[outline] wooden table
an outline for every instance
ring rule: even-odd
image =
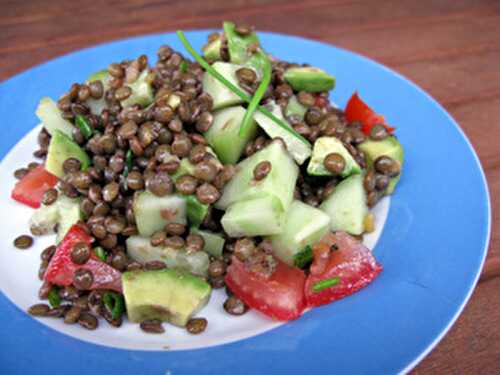
[[[196,28],[219,27],[222,20],[226,19],[253,24],[260,30],[268,30],[298,35],[331,43],[363,54],[402,73],[433,95],[457,120],[470,138],[478,153],[488,178],[494,210],[500,208],[500,154],[498,144],[500,140],[500,0],[403,0],[385,1],[317,0],[302,1],[228,0],[165,1],[155,0],[84,0],[75,1],[53,0],[1,0],[0,22],[0,81],[54,57],[99,43],[141,34]],[[494,278],[480,283],[461,317],[438,347],[414,370],[414,374],[500,374],[500,278]],[[493,268],[497,269],[500,252],[500,216],[494,211],[492,237],[489,256]]]

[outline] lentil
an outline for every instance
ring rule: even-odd
[[[376,171],[389,177],[394,177],[400,174],[400,166],[399,162],[396,161],[388,156],[383,155],[377,158],[374,163],[374,167]]]
[[[75,271],[73,279],[73,283],[76,288],[80,290],[89,290],[92,285],[94,280],[92,272],[89,270],[81,268],[80,268]]]
[[[203,318],[193,318],[188,321],[188,322],[186,326],[186,329],[189,333],[194,334],[199,334],[206,330],[208,323],[207,319]]]
[[[31,236],[27,235],[20,235],[15,239],[13,243],[16,248],[24,250],[25,249],[27,249],[31,247],[33,243],[33,239]]]
[[[82,327],[87,329],[90,330],[95,330],[98,326],[98,322],[97,318],[93,315],[87,312],[82,312],[78,320],[78,322]]]
[[[141,321],[140,326],[141,330],[147,333],[160,334],[165,332],[165,330],[162,325],[162,322],[159,320],[146,320],[142,322]]]
[[[175,186],[176,188],[181,194],[186,195],[191,195],[195,193],[198,185],[198,182],[196,178],[190,175],[183,175],[176,179]]]
[[[345,160],[343,156],[337,153],[330,153],[325,157],[324,161],[324,165],[326,169],[330,172],[335,175],[339,175],[344,171],[346,164]]]
[[[223,305],[225,311],[230,314],[235,316],[239,316],[245,314],[248,310],[248,308],[245,303],[241,301],[241,300],[234,296],[229,296],[226,300]]]
[[[253,171],[253,175],[255,180],[259,181],[262,180],[267,177],[267,175],[271,172],[272,166],[270,162],[266,160],[261,162],[257,164]]]
[[[48,312],[49,312],[50,308],[47,304],[41,303],[33,305],[28,309],[28,313],[33,316],[47,316]]]
[[[181,236],[186,230],[186,226],[182,224],[178,223],[169,223],[165,225],[165,230],[167,234],[175,236]]]
[[[83,242],[79,242],[77,243],[76,243],[71,251],[70,256],[72,261],[76,264],[80,265],[84,264],[89,260],[91,253],[90,247],[87,243]]]
[[[196,189],[196,195],[198,199],[201,203],[208,204],[212,204],[216,202],[220,197],[220,193],[215,186],[212,185],[207,183],[204,183]]]

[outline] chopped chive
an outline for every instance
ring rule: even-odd
[[[326,279],[318,282],[314,284],[312,288],[314,292],[319,292],[336,285],[340,283],[340,278],[338,277],[333,277],[335,278]]]
[[[263,60],[263,77],[248,106],[239,131],[239,135],[243,137],[245,136],[247,132],[249,127],[253,121],[253,115],[261,100],[264,95],[269,84],[271,80],[271,75],[272,69],[271,64],[267,56],[261,51],[259,51],[260,58]]]
[[[297,253],[294,257],[294,265],[299,268],[303,269],[313,261],[313,256],[312,247],[308,244],[304,249]]]
[[[177,30],[177,34],[182,43],[191,56],[211,75],[241,98],[244,102],[251,103],[252,98],[226,79],[218,72],[198,54],[187,40],[184,34],[181,30]],[[309,142],[286,123],[279,119],[263,106],[259,106],[257,109],[263,114],[274,122],[279,126],[309,146]]]
[[[53,286],[50,290],[48,296],[48,300],[51,306],[51,307],[55,308],[60,306],[61,303],[61,299],[58,293],[59,288],[55,286]]]
[[[126,154],[125,159],[125,166],[124,171],[123,173],[124,177],[127,177],[129,173],[133,166],[133,153],[131,149],[129,149]]]
[[[99,246],[94,248],[94,252],[97,257],[104,262],[107,260],[107,254],[105,250],[101,247]]]
[[[184,73],[186,73],[188,69],[188,62],[186,60],[182,60],[182,63],[181,61],[179,68],[180,66],[180,70]]]
[[[84,137],[88,139],[92,136],[93,132],[93,130],[87,118],[82,115],[78,114],[75,118],[75,123]]]
[[[104,304],[110,312],[112,319],[117,319],[123,314],[125,310],[125,306],[123,296],[120,294],[112,292],[106,292],[103,297]]]

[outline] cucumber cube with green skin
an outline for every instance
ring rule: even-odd
[[[216,61],[221,60],[221,56],[220,52],[222,44],[221,38],[220,37],[202,47],[202,51],[205,58],[206,59],[211,62],[215,62]]]
[[[213,110],[215,110],[230,106],[237,105],[243,103],[243,100],[215,78],[205,71],[202,82],[203,91],[207,93],[212,97],[213,103]],[[240,86],[235,72],[242,66],[224,62],[215,62],[212,66],[215,70],[226,78],[229,82],[243,90]]]
[[[120,101],[123,108],[133,105],[138,104],[143,107],[146,107],[153,102],[154,98],[153,88],[151,83],[147,81],[147,77],[149,73],[147,69],[144,69],[135,82],[127,85],[132,89],[132,93],[127,99]]]
[[[211,293],[211,286],[202,279],[174,269],[125,272],[122,276],[123,291],[128,318],[131,322],[140,323],[146,320],[151,320],[155,319],[167,322],[182,327],[186,325],[190,318],[203,308],[209,301]]]
[[[285,211],[279,199],[273,195],[267,195],[267,196],[241,201],[232,204],[226,211],[221,220],[221,223],[224,230],[230,237],[257,236],[262,236],[282,233],[285,216]]]
[[[221,198],[215,203],[215,207],[219,209],[224,210],[234,203],[267,196],[273,195],[279,199],[284,211],[288,209],[292,201],[297,178],[299,171],[298,167],[291,156],[287,151],[281,141],[275,140],[259,151],[239,163],[236,168],[237,171],[233,177],[225,186]],[[261,180],[257,181],[254,178],[253,172],[256,166],[263,161],[269,161],[271,164],[271,170],[267,176]]]
[[[307,110],[307,108],[298,101],[296,96],[294,94],[289,100],[289,101],[286,108],[285,113],[287,117],[295,115],[299,117],[301,120],[304,119],[305,114]]]
[[[224,238],[221,234],[195,228],[191,228],[191,233],[200,235],[204,240],[204,244],[203,251],[216,258],[222,258],[222,255],[225,242]]]
[[[364,152],[368,167],[371,167],[376,159],[381,156],[387,156],[400,163],[401,170],[402,169],[404,158],[404,151],[402,146],[394,136],[391,136],[383,140],[378,141],[367,139],[357,147]],[[401,176],[401,175],[391,178],[388,186],[385,192],[386,196],[392,194]]]
[[[79,160],[81,164],[81,170],[86,170],[90,165],[91,161],[86,152],[81,147],[65,134],[57,129],[54,129],[50,142],[45,166],[47,171],[60,178],[64,176],[63,165],[64,161],[70,158],[75,158]]]
[[[330,229],[330,217],[322,211],[295,199],[292,203],[286,215],[283,227],[283,232],[269,237],[272,242],[273,252],[276,256],[286,263],[293,266],[295,255],[301,251],[307,246],[312,246],[322,238]]]
[[[295,91],[318,92],[322,92],[332,90],[335,85],[335,78],[322,70],[314,67],[291,67],[286,70],[284,74],[284,78],[292,87]]]
[[[363,184],[363,175],[359,174],[351,176],[344,180],[338,185],[330,196],[318,207],[327,214],[331,218],[330,229],[333,231],[344,231],[354,235],[359,235],[363,233],[365,216],[369,213],[366,194]]]
[[[259,74],[263,71],[264,61],[261,54],[252,53],[250,46],[255,45],[260,46],[260,43],[256,33],[252,32],[243,36],[236,32],[236,27],[234,23],[225,21],[223,24],[224,33],[227,40],[230,61],[235,64],[239,64],[254,68]]]
[[[194,227],[199,227],[205,218],[208,213],[209,205],[201,203],[195,195],[183,196],[186,201],[186,205],[187,219],[190,225]]]
[[[143,264],[152,261],[162,261],[170,268],[183,270],[195,275],[203,276],[207,276],[209,263],[209,255],[203,251],[199,252],[189,253],[184,249],[175,249],[163,246],[151,246],[150,237],[132,236],[126,239],[127,254],[134,260]]]
[[[308,164],[307,173],[314,176],[332,176],[333,174],[325,168],[324,161],[327,155],[331,153],[338,153],[345,159],[345,167],[341,174],[342,177],[346,177],[352,174],[357,174],[361,173],[361,168],[349,152],[344,146],[341,141],[334,137],[320,137],[315,141],[311,159]]]
[[[214,113],[213,122],[210,128],[204,135],[208,143],[214,150],[221,162],[225,164],[235,164],[240,158],[247,144],[256,136],[257,126],[253,119],[244,137],[240,136],[239,132],[242,121],[246,111],[241,105],[220,110]]]
[[[311,145],[305,143],[280,127],[273,121],[259,112],[255,112],[254,118],[259,126],[272,138],[280,138],[285,142],[288,151],[293,157],[300,166],[311,154]],[[283,116],[281,108],[274,101],[265,106],[277,117],[285,122],[291,129],[292,127]]]
[[[39,119],[43,124],[46,130],[52,135],[54,134],[55,130],[57,130],[72,138],[72,134],[74,127],[72,123],[62,117],[62,114],[58,107],[55,101],[48,97],[43,97],[40,101],[36,110],[36,114]]]
[[[135,196],[133,204],[133,210],[137,227],[139,232],[143,236],[150,236],[155,232],[164,228],[167,223],[174,223],[187,224],[186,215],[186,203],[185,199],[177,195],[169,195],[162,197],[156,196],[148,191],[144,191]]]

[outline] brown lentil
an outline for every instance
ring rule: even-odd
[[[215,186],[212,185],[207,183],[204,183],[196,189],[196,195],[198,199],[201,203],[208,204],[212,204],[216,202],[220,197],[220,193]]]
[[[172,237],[167,237],[164,242],[165,246],[171,248],[177,249],[181,249],[185,246],[185,242],[183,238],[179,236],[170,236]]]
[[[186,244],[186,250],[188,253],[192,253],[197,252],[203,250],[203,248],[205,244],[204,238],[200,235],[196,234],[189,234],[186,238],[185,242]]]
[[[123,251],[119,251],[113,255],[111,261],[111,266],[116,269],[120,271],[124,271],[126,268],[129,262],[128,261],[128,256]]]
[[[73,279],[73,284],[77,289],[82,290],[89,290],[92,285],[94,280],[92,272],[89,270],[81,268],[80,268],[75,271]]]
[[[91,82],[89,85],[90,96],[95,99],[99,99],[103,96],[104,92],[104,88],[103,84],[101,80],[98,80]]]
[[[70,285],[69,286],[65,286],[65,287],[60,289],[58,293],[60,298],[65,300],[72,301],[76,300],[80,295],[80,293],[74,286]]]
[[[165,332],[165,330],[162,325],[162,322],[159,320],[146,320],[142,322],[141,321],[140,326],[141,330],[147,333],[160,334]]]
[[[95,330],[98,326],[98,322],[97,318],[93,315],[87,312],[82,312],[78,320],[78,322],[82,327],[87,329],[90,330]]]
[[[76,243],[71,251],[70,256],[72,261],[76,264],[80,265],[84,264],[89,260],[91,253],[90,247],[87,243],[83,242],[79,242],[77,243]]]
[[[73,306],[65,313],[64,318],[64,323],[67,324],[75,324],[79,319],[82,312],[80,307],[76,306]]]
[[[45,275],[45,273],[48,267],[49,263],[49,261],[45,260],[43,260],[40,265],[38,272],[38,278],[41,280],[43,280]]]
[[[388,176],[381,174],[377,174],[375,178],[375,183],[376,189],[380,191],[384,191],[388,186],[390,181],[390,179]]]
[[[182,194],[185,195],[190,195],[195,193],[198,185],[198,182],[196,178],[190,175],[183,175],[176,179],[175,185],[176,189]]]
[[[208,273],[209,277],[219,277],[224,275],[226,271],[226,265],[223,260],[216,259],[209,264]]]
[[[252,239],[250,238],[244,238],[236,241],[234,248],[234,254],[240,261],[244,261],[253,253],[255,249],[255,245]]]
[[[383,156],[378,157],[374,162],[374,167],[376,171],[382,174],[386,175],[390,177],[394,177],[400,174],[400,166],[399,162],[396,161],[388,156],[383,155]]]
[[[42,260],[50,261],[56,250],[56,246],[55,245],[51,245],[43,250],[40,255],[41,260],[44,261]]]
[[[52,204],[57,200],[58,196],[58,192],[56,189],[52,188],[52,189],[47,190],[44,194],[42,198],[42,203],[45,205],[50,205]]]
[[[253,171],[253,175],[255,180],[259,181],[262,180],[267,177],[267,175],[271,172],[272,166],[270,162],[266,160],[261,162],[257,164]]]
[[[370,130],[370,138],[374,140],[383,140],[385,139],[390,135],[384,125],[380,124],[375,124]]]
[[[297,99],[299,103],[306,107],[310,107],[314,106],[316,100],[315,99],[314,95],[308,92],[302,91],[300,91],[297,95]]]
[[[95,205],[93,212],[93,215],[98,216],[104,216],[108,214],[110,210],[110,208],[108,204],[102,201]]]
[[[369,170],[364,177],[363,181],[364,189],[368,192],[375,190],[376,178],[375,174],[373,170]]]
[[[147,270],[159,270],[164,269],[166,268],[166,264],[162,261],[157,260],[153,260],[145,263],[144,268]]]
[[[236,76],[240,82],[247,83],[245,84],[251,85],[257,80],[257,76],[254,70],[250,68],[243,67],[236,70]]]
[[[26,168],[20,168],[16,170],[15,169],[14,176],[15,178],[20,180],[21,179],[28,174],[29,170]]]
[[[126,225],[126,223],[125,218],[124,218],[120,216],[110,216],[105,219],[104,223],[105,229],[106,227],[107,232],[114,234],[121,234],[124,229]]]
[[[172,154],[176,155],[180,157],[184,157],[188,156],[190,152],[192,147],[192,143],[190,139],[190,138],[185,135],[181,134],[177,134],[174,136],[174,140],[171,146],[171,148]]]
[[[211,182],[216,178],[218,171],[217,167],[212,163],[208,161],[203,161],[198,163],[195,167],[194,173],[194,177],[202,181],[209,182]]]
[[[239,316],[245,314],[248,310],[248,308],[246,304],[235,296],[229,296],[226,300],[223,305],[225,311],[230,314],[235,316]]]
[[[337,153],[330,153],[325,157],[324,162],[324,167],[330,172],[335,175],[339,175],[344,171],[346,164],[345,160],[343,156]]]
[[[186,231],[186,227],[184,224],[176,223],[169,223],[165,225],[165,230],[167,234],[175,236],[181,236]]]
[[[117,236],[114,234],[108,233],[99,243],[102,247],[108,250],[110,250],[116,247],[118,240]]]
[[[125,73],[123,68],[122,68],[120,64],[114,63],[113,63],[108,66],[108,71],[110,75],[116,78],[121,78],[123,77]]]
[[[146,187],[149,191],[155,195],[160,197],[165,196],[172,193],[174,186],[172,180],[167,172],[160,171],[151,177],[146,180]]]
[[[14,246],[19,249],[27,249],[32,246],[33,242],[33,238],[31,236],[27,235],[19,235],[13,242]]]
[[[119,193],[119,184],[115,182],[110,182],[109,184],[105,185],[103,189],[102,190],[102,196],[104,201],[109,202],[113,201],[118,195]]]
[[[194,334],[199,334],[206,330],[208,323],[207,319],[203,318],[193,318],[188,321],[188,322],[186,326],[186,329],[189,333]]]
[[[40,164],[36,162],[31,162],[28,164],[28,168],[30,171],[38,167]]]
[[[316,107],[310,107],[305,114],[305,120],[307,124],[312,126],[317,125],[322,121],[323,115],[320,109]]]
[[[42,303],[38,303],[38,304],[33,305],[28,309],[28,313],[33,316],[47,316],[48,311],[49,313],[50,307],[46,304]]]
[[[167,235],[165,231],[161,230],[154,232],[150,239],[150,242],[152,246],[159,246],[163,244],[165,240]]]

